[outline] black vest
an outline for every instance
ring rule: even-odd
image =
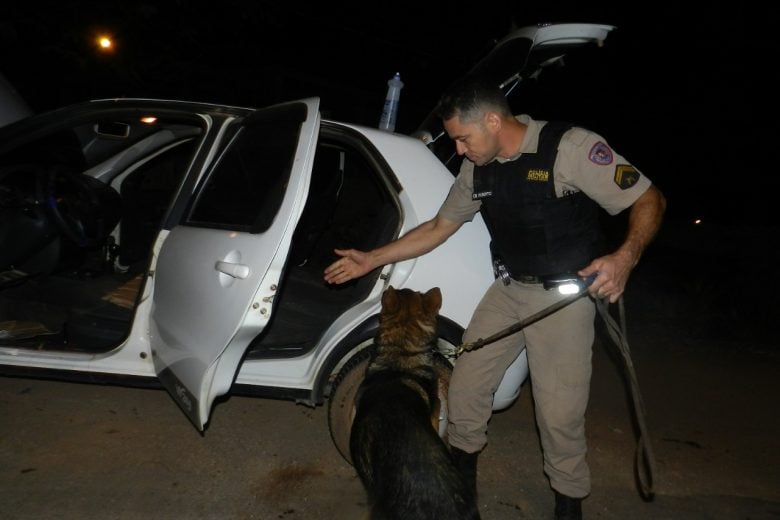
[[[549,122],[541,129],[537,153],[524,153],[516,160],[503,163],[496,161],[474,168],[473,199],[482,199],[481,211],[491,236],[491,253],[503,262],[513,276],[526,275],[542,276],[578,271],[604,252],[604,240],[598,219],[599,206],[581,191],[556,199],[554,184],[553,169],[561,136],[574,125],[567,123]]]

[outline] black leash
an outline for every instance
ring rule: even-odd
[[[636,454],[635,467],[642,497],[648,501],[654,499],[653,482],[653,476],[655,472],[655,461],[645,421],[646,413],[638,382],[631,357],[626,335],[625,312],[622,294],[618,301],[620,318],[619,326],[608,310],[608,300],[595,299],[597,309],[605,323],[608,333],[620,352],[629,380],[634,409],[634,413],[639,431]],[[517,332],[574,302],[587,293],[587,284],[578,292],[560,300],[536,313],[486,338],[481,338],[473,342],[461,344],[456,350],[455,354],[456,358],[464,352],[475,350]]]
[[[655,459],[646,424],[646,412],[643,400],[640,392],[638,380],[635,372],[626,335],[625,311],[622,295],[618,301],[620,322],[619,326],[608,310],[608,301],[596,299],[596,306],[605,323],[608,332],[621,354],[629,380],[634,409],[634,414],[639,432],[636,452],[635,467],[641,495],[647,502],[654,499],[653,476],[655,472]]]
[[[572,303],[587,293],[587,287],[579,292],[562,299],[530,316],[484,339],[481,338],[473,342],[461,344],[457,349],[455,355],[456,357],[460,356],[463,352],[475,350],[519,331]]]

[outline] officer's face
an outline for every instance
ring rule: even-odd
[[[464,155],[477,166],[483,165],[494,159],[499,152],[498,140],[490,125],[485,124],[485,118],[472,122],[463,122],[456,116],[442,122],[450,138],[455,141],[457,155]]]

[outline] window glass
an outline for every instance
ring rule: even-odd
[[[286,190],[299,137],[300,123],[295,120],[263,120],[242,128],[233,139],[210,173],[187,223],[194,225],[259,233],[268,229],[280,207]]]

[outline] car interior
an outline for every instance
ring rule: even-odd
[[[323,131],[317,146],[308,198],[294,235],[285,273],[269,326],[251,343],[246,359],[297,356],[309,351],[338,316],[367,297],[376,283],[381,269],[341,285],[328,285],[323,281],[324,269],[337,258],[334,248],[371,249],[393,239],[398,233],[401,219],[400,209],[392,187],[380,173],[382,167],[371,160],[372,156],[361,142]]]
[[[84,122],[38,137],[0,154],[0,305],[0,345],[39,350],[99,353],[113,350],[128,336],[139,293],[146,279],[154,243],[201,141],[202,128],[192,121],[157,122],[153,128],[114,120]],[[323,270],[335,258],[334,247],[372,248],[393,238],[398,233],[401,219],[396,187],[375,153],[361,140],[323,122],[314,160],[309,196],[297,226],[269,326],[251,343],[247,358],[294,357],[311,350],[340,313],[366,298],[377,281],[379,271],[341,286],[329,286],[323,282]]]

